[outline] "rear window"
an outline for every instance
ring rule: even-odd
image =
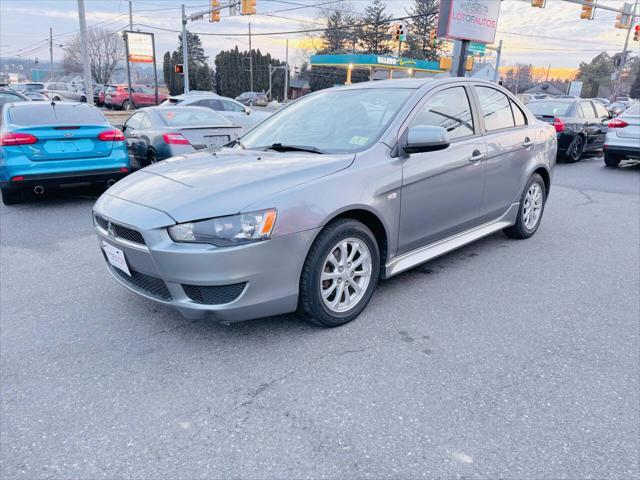
[[[9,92],[0,92],[0,110],[5,104],[13,102],[23,102],[27,101],[27,100],[13,93]]]
[[[206,109],[200,109],[183,107],[179,109],[168,108],[157,111],[166,125],[174,127],[189,126],[197,126],[204,125],[208,126],[219,125],[224,126],[233,124],[225,118],[212,110]]]
[[[634,104],[625,111],[622,116],[637,115],[635,116],[640,115],[640,104]]]
[[[572,103],[568,102],[539,101],[538,101],[537,102],[529,103],[527,106],[533,114],[548,116],[558,116],[567,115],[571,108]]]
[[[71,104],[57,103],[54,108],[48,103],[39,103],[20,104],[11,109],[9,113],[11,123],[15,125],[28,126],[61,125],[101,125],[106,123],[106,119],[98,109],[93,107],[81,104]]]

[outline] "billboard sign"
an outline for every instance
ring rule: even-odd
[[[154,62],[153,47],[153,35],[149,33],[133,32],[129,31],[127,32],[128,52],[128,62],[135,62],[150,63]]]
[[[580,97],[583,85],[583,81],[572,81],[570,84],[569,88],[568,95],[578,97]]]
[[[497,28],[501,0],[440,0],[440,8],[438,16],[438,37],[456,40],[467,40],[484,44],[494,43]]]

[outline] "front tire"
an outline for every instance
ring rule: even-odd
[[[24,191],[19,189],[1,189],[1,193],[2,201],[5,205],[11,205],[23,202],[24,200]]]
[[[324,327],[334,327],[346,324],[354,319],[363,311],[370,299],[377,284],[380,270],[380,253],[378,244],[371,230],[359,221],[351,219],[340,219],[330,223],[321,231],[308,253],[302,272],[300,286],[300,308],[309,321]]]
[[[525,239],[531,237],[537,230],[541,222],[546,202],[546,187],[544,182],[539,174],[533,174],[527,183],[520,199],[520,205],[516,222],[513,226],[505,228],[504,232],[508,237],[516,239]]]
[[[612,154],[605,152],[604,155],[604,162],[607,167],[618,167],[622,160],[622,156]]]
[[[147,154],[147,165],[150,165],[156,163],[158,160],[157,155],[154,150],[149,150]]]

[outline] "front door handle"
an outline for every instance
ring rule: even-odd
[[[528,137],[526,137],[523,143],[523,146],[527,148],[533,145],[535,143]]]
[[[477,162],[481,160],[485,157],[485,154],[480,152],[479,150],[475,150],[474,152],[473,150],[472,156],[467,160],[472,163]]]

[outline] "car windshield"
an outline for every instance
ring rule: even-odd
[[[242,145],[249,149],[264,149],[273,145],[310,147],[324,153],[344,153],[358,151],[371,145],[378,140],[387,126],[414,90],[408,89],[363,88],[326,91],[304,97],[264,121],[241,138]]]
[[[532,113],[539,115],[550,116],[567,115],[572,105],[572,102],[546,101],[538,101],[528,104],[527,106]]]
[[[166,125],[172,127],[195,126],[212,126],[216,125],[225,126],[232,125],[232,123],[224,117],[209,109],[201,108],[189,108],[184,107],[180,108],[165,108],[157,111],[160,116]]]
[[[97,108],[79,103],[74,104],[70,103],[56,103],[54,107],[50,103],[30,102],[27,104],[17,104],[9,111],[10,121],[13,125],[22,126],[68,125],[102,125],[107,122],[105,118]]]

